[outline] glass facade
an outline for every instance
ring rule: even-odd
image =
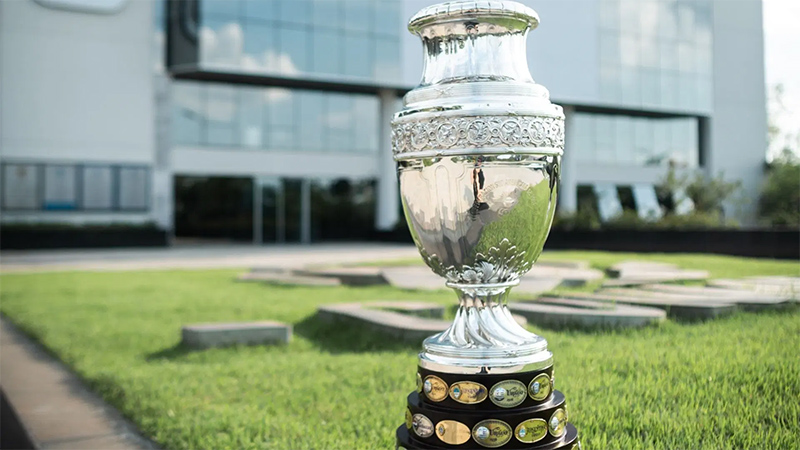
[[[379,126],[379,101],[377,97],[368,95],[332,93],[292,89],[243,87],[211,83],[183,82],[172,82],[172,136],[174,145],[229,147],[236,147],[258,150],[293,150],[315,152],[344,152],[367,153],[377,151]]]
[[[342,77],[362,81],[398,82],[400,77],[400,33],[403,24],[399,1],[351,0],[200,0],[200,32],[201,64],[208,69],[219,69],[307,78],[321,77],[328,79]]]
[[[699,166],[699,153],[698,120],[694,118],[650,118],[595,114],[587,114],[577,113],[574,119],[575,132],[573,136],[576,142],[567,142],[568,147],[581,163],[605,165],[651,167],[672,164],[678,167],[693,168]]]
[[[713,7],[710,0],[600,0],[600,34],[599,38],[600,82],[601,99],[621,106],[649,109],[674,109],[707,112],[712,108],[712,22]]]

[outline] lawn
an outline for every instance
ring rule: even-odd
[[[383,287],[350,288],[346,287],[311,288],[235,283],[236,270],[155,272],[18,274],[1,276],[0,311],[78,372],[89,384],[165,448],[300,449],[392,448],[394,429],[403,422],[405,395],[413,389],[417,345],[403,344],[355,329],[329,326],[314,320],[315,307],[325,303],[395,299],[412,299],[454,304],[451,292],[412,292]],[[534,330],[546,336],[556,359],[557,387],[567,393],[571,419],[583,434],[584,449],[725,449],[800,448],[800,310],[777,313],[741,313],[719,321],[689,324],[668,322],[659,327],[617,332]],[[295,324],[295,340],[286,347],[253,346],[190,352],[178,346],[180,325],[194,322],[263,319],[284,321]],[[687,268],[704,268],[719,276],[798,274],[798,263],[709,256],[659,255],[653,259],[670,262],[674,258]],[[548,254],[547,258],[581,257],[600,267],[632,256],[593,252]]]

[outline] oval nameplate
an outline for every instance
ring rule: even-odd
[[[547,374],[543,373],[534,378],[531,382],[528,388],[529,394],[532,399],[539,401],[546,399],[550,395],[551,391],[551,384],[549,376]]]
[[[448,396],[448,385],[440,378],[433,375],[429,375],[424,379],[423,386],[423,391],[428,399],[435,402],[441,402]]]
[[[496,383],[491,389],[489,399],[496,405],[505,408],[511,408],[520,405],[525,399],[527,395],[527,390],[524,384],[517,380],[507,380]]]
[[[433,433],[433,425],[429,418],[421,414],[414,414],[412,418],[412,427],[415,433],[419,436],[423,438],[430,437]]]
[[[567,415],[564,409],[559,408],[552,415],[548,424],[550,432],[554,437],[559,437],[564,434],[566,428],[567,420]]]
[[[515,430],[515,436],[521,443],[534,443],[539,441],[547,435],[548,427],[547,422],[543,419],[536,418],[534,419],[530,419],[523,422],[518,425]]]
[[[487,419],[476,424],[472,431],[472,437],[477,443],[485,447],[492,448],[500,447],[508,443],[512,436],[512,429],[507,423],[500,420],[492,419]]]
[[[456,421],[450,420],[445,420],[439,422],[436,426],[436,433],[440,440],[451,445],[460,445],[468,441],[471,435],[470,429],[466,425]]]
[[[450,385],[449,394],[452,399],[463,404],[476,404],[486,400],[488,393],[486,387],[479,383],[464,381],[460,381]]]

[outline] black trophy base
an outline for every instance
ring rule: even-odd
[[[396,432],[396,450],[404,449],[408,450],[425,449],[449,449],[453,448],[469,450],[480,450],[486,448],[473,443],[470,445],[469,443],[459,446],[443,444],[439,446],[434,446],[419,442],[412,437],[410,431],[405,425],[401,425]],[[577,450],[581,447],[578,438],[578,430],[571,424],[567,424],[566,428],[566,432],[562,438],[554,442],[548,444],[542,445],[531,444],[530,446],[521,448],[533,450]]]
[[[553,366],[538,370],[508,374],[452,374],[427,370],[420,367],[417,374],[418,389],[407,397],[406,422],[396,431],[396,449],[479,449],[484,448],[518,450],[581,450],[577,428],[570,423],[565,394],[555,389]]]

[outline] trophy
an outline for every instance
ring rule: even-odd
[[[540,23],[535,11],[518,3],[492,0],[451,2],[427,7],[412,17],[407,28],[423,40],[424,66],[421,84],[405,96],[403,109],[392,120],[392,147],[397,166],[403,209],[414,241],[427,265],[458,293],[459,305],[453,324],[445,331],[424,340],[419,359],[416,391],[409,395],[406,422],[397,429],[397,449],[433,449],[440,448],[580,449],[577,431],[568,421],[565,395],[554,389],[553,358],[546,341],[517,323],[506,305],[508,292],[539,257],[550,228],[556,207],[560,162],[564,144],[564,117],[562,108],[549,102],[549,92],[531,79],[526,60],[526,34]]]

